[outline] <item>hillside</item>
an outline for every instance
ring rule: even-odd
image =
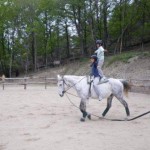
[[[140,91],[144,92],[150,91],[150,87],[149,89],[150,83],[150,52],[148,51],[140,53],[135,52],[125,53],[121,55],[113,56],[106,56],[105,63],[103,69],[105,76],[109,78],[111,77],[116,78],[120,78],[127,79],[133,83],[131,84],[137,85],[136,90],[132,90],[141,92]],[[64,74],[73,75],[88,75],[90,71],[90,62],[88,58],[84,58],[79,61],[71,62],[70,63],[63,66],[52,68],[46,70],[42,70],[36,73],[32,74],[34,76],[38,76],[56,77],[58,73],[59,74],[66,75]]]

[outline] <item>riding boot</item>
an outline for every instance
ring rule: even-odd
[[[101,77],[103,78],[100,78],[98,85],[101,84],[108,82],[108,79],[105,77]]]

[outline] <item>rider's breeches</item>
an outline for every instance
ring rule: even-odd
[[[98,62],[98,66],[97,67],[100,77],[101,77],[105,76],[103,74],[102,68],[104,61],[105,60],[99,60]]]

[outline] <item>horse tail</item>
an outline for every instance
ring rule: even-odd
[[[131,86],[129,82],[125,80],[120,80],[122,83],[124,88],[124,92],[126,96],[128,96],[128,92],[131,88]]]

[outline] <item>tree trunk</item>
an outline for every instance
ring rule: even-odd
[[[80,6],[77,7],[77,11],[78,10],[76,14],[75,8],[73,5],[72,7],[74,20],[78,35],[80,43],[81,54],[83,55],[84,54],[83,41],[83,34],[82,30],[81,17],[81,10]]]
[[[47,23],[48,20],[47,15],[48,15],[46,11],[45,12],[45,38],[44,36],[45,40],[45,47],[44,58],[46,68],[47,66],[47,47],[49,35],[48,32],[48,21]]]
[[[32,39],[31,43],[32,55],[34,68],[34,71],[36,71],[37,67],[37,63],[36,65],[37,61],[36,59],[37,59],[36,45],[36,40],[35,33],[36,32],[32,31]]]
[[[104,47],[107,47],[108,33],[107,23],[107,19],[108,15],[107,16],[108,11],[107,13],[108,6],[106,5],[108,5],[108,1],[106,0],[104,0],[103,9],[103,16],[104,14],[103,18],[104,30]]]
[[[67,21],[65,21],[65,25],[66,39],[66,53],[68,59],[70,56],[70,48],[69,35],[68,28]]]

